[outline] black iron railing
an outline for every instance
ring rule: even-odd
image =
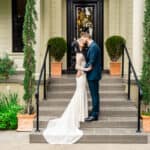
[[[138,107],[137,112],[138,110],[137,115],[138,113],[137,120],[137,132],[141,132],[141,128],[140,117],[141,107],[142,93],[143,95],[142,89],[140,83],[138,79],[138,77],[136,73],[135,69],[131,60],[127,47],[125,45],[124,50],[122,56],[122,79],[124,76],[124,65],[125,59],[124,55],[125,57],[124,53],[125,54],[127,55],[128,63],[128,100],[132,99],[131,98],[131,74],[132,72],[135,79],[135,82],[138,88]]]
[[[48,46],[45,54],[43,63],[41,69],[39,78],[37,84],[35,96],[36,102],[36,113],[37,111],[36,116],[36,131],[40,131],[39,128],[39,88],[42,81],[42,76],[43,78],[43,98],[45,101],[47,97],[45,96],[47,95],[46,92],[47,92],[46,87],[46,66],[47,68],[46,64],[48,63],[46,63],[49,52],[49,48]]]

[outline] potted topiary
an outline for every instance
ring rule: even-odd
[[[149,16],[150,10],[150,1],[148,0],[146,0],[145,3],[145,9],[144,26],[144,39],[143,56],[143,64],[142,71],[141,82],[143,93],[143,97],[142,101],[144,108],[142,111],[142,115],[143,129],[146,132],[150,132],[150,43],[149,45],[150,37],[149,35],[150,31],[150,25],[149,27],[150,21],[150,14]]]
[[[64,55],[67,50],[67,45],[65,40],[63,39],[65,38],[59,37],[53,37],[55,38],[51,38],[48,42],[48,43],[50,50],[50,55],[53,59],[54,57],[54,61],[51,62],[51,76],[61,76],[62,74],[62,63],[61,61]]]
[[[111,60],[110,65],[110,74],[113,75],[120,75],[121,73],[121,62],[118,62],[119,59],[122,55],[123,50],[126,43],[125,39],[123,37],[115,35],[116,36],[112,36],[107,39],[105,43],[108,54]]]
[[[14,75],[16,71],[16,69],[14,65],[14,61],[9,58],[8,55],[4,55],[6,56],[4,58],[0,58],[0,79],[8,79],[10,75]]]
[[[33,102],[32,102],[35,90],[35,55],[34,46],[36,42],[35,41],[35,32],[36,26],[35,21],[37,18],[37,16],[35,8],[35,4],[36,0],[27,0],[26,7],[25,17],[24,21],[23,30],[23,34],[24,52],[24,63],[23,65],[25,70],[24,83],[24,94],[23,98],[25,102],[25,105],[24,110],[22,114],[18,114],[18,127],[17,131],[32,131],[33,127],[33,121],[35,117]]]

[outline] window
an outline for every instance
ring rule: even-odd
[[[77,32],[76,30],[77,34],[76,32],[77,36],[75,37],[79,38],[80,37],[80,33],[83,32],[88,32],[93,38],[93,34],[94,20],[94,15],[93,17],[94,11],[94,7],[76,7],[76,24],[77,28],[76,26]]]
[[[13,50],[11,51],[16,52],[23,52],[23,44],[22,37],[23,25],[25,12],[26,0],[12,0],[12,17],[13,33]]]

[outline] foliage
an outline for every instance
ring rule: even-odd
[[[50,48],[50,55],[57,61],[61,61],[61,59],[62,59],[64,55],[67,50],[67,45],[65,40],[63,39],[65,38],[59,37],[53,37],[55,38],[51,38],[48,42],[48,44]]]
[[[18,103],[18,96],[15,92],[14,94],[10,93],[6,95],[5,94],[1,94],[0,97],[0,129],[16,129],[17,127],[17,117],[18,111],[19,113],[22,109],[22,108]]]
[[[144,24],[144,39],[143,56],[143,63],[142,72],[141,81],[143,92],[143,102],[145,105],[149,105],[150,103],[150,2],[149,0],[145,0],[145,7]],[[148,112],[148,107],[145,107],[145,112]]]
[[[32,114],[33,113],[32,98],[35,91],[35,55],[34,46],[36,42],[35,39],[35,34],[36,26],[35,21],[37,20],[37,16],[35,8],[35,0],[27,0],[26,6],[25,17],[23,27],[23,34],[24,52],[24,67],[25,71],[24,82],[24,92],[25,92],[23,97],[26,103],[26,110],[25,110],[28,114]]]
[[[150,110],[147,112],[142,112],[142,115],[146,116],[150,116]]]
[[[16,70],[15,66],[14,68],[14,64],[13,60],[12,60],[7,56],[9,55],[5,55],[5,57],[4,58],[0,58],[0,76],[6,78],[10,77],[8,76],[11,75],[15,74]]]
[[[122,53],[123,50],[126,43],[125,39],[123,37],[115,35],[116,36],[112,36],[107,39],[105,43],[108,54],[111,60],[112,61],[116,61],[121,57]]]

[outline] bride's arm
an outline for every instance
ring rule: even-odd
[[[82,58],[80,53],[77,53],[76,56],[76,67],[75,65],[76,70],[80,71],[84,71],[87,72],[91,70],[92,70],[92,66],[86,67],[88,68],[84,68],[81,64]]]
[[[75,68],[77,71],[77,72],[76,76],[79,77],[83,74],[81,63],[82,59],[82,57],[80,53],[77,53],[76,56],[76,63]]]
[[[76,70],[81,71],[82,70],[81,61],[81,54],[80,53],[76,53],[76,65],[75,66]]]

